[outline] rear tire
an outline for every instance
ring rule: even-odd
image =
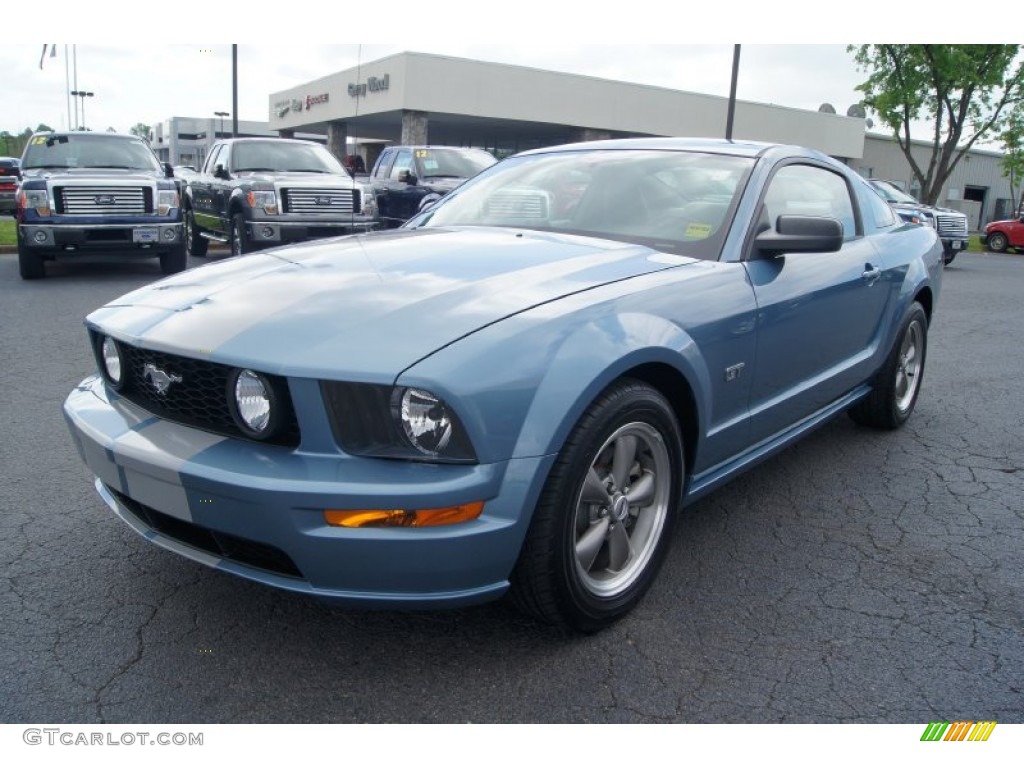
[[[914,301],[906,312],[894,345],[884,365],[877,375],[874,387],[870,394],[851,408],[848,412],[851,418],[859,424],[880,429],[897,429],[908,419],[914,409],[923,377],[927,347],[927,316],[921,304]]]
[[[26,280],[41,279],[45,277],[45,264],[43,256],[34,252],[26,246],[19,231],[17,237],[17,248],[19,264],[19,272],[22,279]]]
[[[545,622],[567,629],[588,633],[598,631],[627,614],[648,590],[665,556],[681,496],[684,475],[683,446],[675,414],[662,394],[643,382],[624,379],[606,390],[587,408],[558,455],[545,484],[511,580],[511,597],[519,608]]]
[[[944,265],[948,265],[956,258],[957,252],[954,251],[944,252]]]

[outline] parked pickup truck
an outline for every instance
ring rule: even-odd
[[[916,215],[923,215],[929,225],[936,229],[944,247],[944,263],[948,264],[953,261],[956,255],[967,248],[969,243],[967,215],[952,209],[935,207],[922,204],[891,182],[878,179],[869,179],[869,184],[905,219],[909,220]]]
[[[991,251],[1004,252],[1010,247],[1020,252],[1024,248],[1024,213],[1016,219],[1000,220],[991,222],[985,226],[983,231],[980,235],[980,242]]]
[[[163,273],[179,272],[187,266],[180,199],[170,166],[162,166],[149,146],[136,136],[77,131],[35,133],[29,140],[21,160],[22,181],[17,194],[17,245],[21,278],[27,279],[45,278],[45,261],[91,252],[158,257]]]
[[[371,171],[369,179],[374,188],[382,228],[397,227],[420,211],[428,207],[471,177],[494,164],[496,160],[490,153],[480,149],[434,146],[393,146],[385,148]]]
[[[368,187],[354,180],[335,157],[321,145],[307,141],[271,138],[242,138],[215,142],[198,176],[188,179],[184,201],[186,238],[189,252],[196,256],[205,255],[210,240],[230,243],[232,255],[240,255],[268,246],[368,231],[377,226],[376,202]]]

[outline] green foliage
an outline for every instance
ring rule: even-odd
[[[999,136],[1004,154],[1002,161],[1004,173],[1009,182],[1011,197],[1016,203],[1018,215],[1024,202],[1024,190],[1020,189],[1021,182],[1024,181],[1024,106],[1018,104],[1011,112],[1004,123],[1003,130]]]
[[[999,129],[1006,112],[1023,99],[1024,65],[1019,59],[1021,45],[960,45],[900,44],[848,46],[859,68],[868,74],[867,80],[857,87],[864,95],[863,101],[892,132],[908,161],[921,190],[922,202],[935,205],[952,172],[973,145]],[[926,164],[919,164],[911,154],[911,126],[919,120],[933,125],[930,159]]]
[[[129,129],[130,133],[147,141],[149,140],[151,129],[149,125],[140,122],[137,123]]]

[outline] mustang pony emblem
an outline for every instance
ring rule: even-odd
[[[165,395],[173,383],[179,383],[183,381],[181,376],[173,373],[169,374],[159,369],[152,363],[146,363],[143,370],[144,377],[152,386],[158,395]]]

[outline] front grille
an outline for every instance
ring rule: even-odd
[[[945,237],[958,237],[966,239],[968,234],[967,224],[967,220],[965,216],[960,215],[938,214],[936,217],[937,230],[939,235]]]
[[[270,545],[218,531],[164,514],[125,495],[105,484],[106,489],[119,501],[122,506],[145,525],[171,539],[219,557],[287,577],[304,578],[302,573],[292,559],[283,551]]]
[[[325,214],[351,214],[360,209],[359,192],[351,189],[287,188],[282,190],[284,213]]]
[[[249,439],[236,424],[228,405],[228,381],[235,368],[217,363],[134,347],[119,342],[122,358],[124,384],[118,394],[157,416],[225,436]],[[279,381],[283,385],[276,388],[280,394],[279,407],[284,409],[281,428],[276,436],[263,442],[292,447],[299,445],[299,429],[287,387],[279,377],[267,377]],[[168,377],[169,385],[163,394],[158,393],[152,381],[153,375],[147,377],[146,368],[149,363]],[[103,368],[99,334],[93,333],[93,343],[101,372]]]
[[[142,215],[153,212],[153,189],[146,187],[82,186],[61,186],[55,188],[56,207],[58,214],[99,216],[108,215]]]

